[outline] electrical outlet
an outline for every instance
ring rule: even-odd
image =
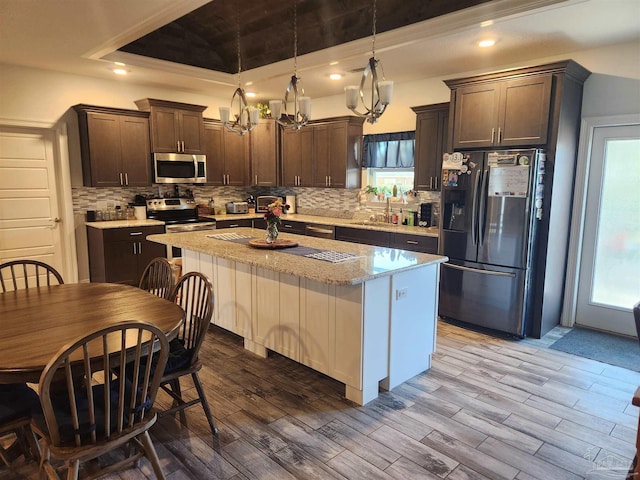
[[[406,297],[408,293],[408,289],[407,287],[403,287],[405,288],[396,289],[396,300],[400,300]]]

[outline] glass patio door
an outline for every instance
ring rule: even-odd
[[[576,310],[576,324],[625,335],[636,336],[632,310],[633,305],[640,301],[640,125],[595,127],[591,149],[586,204]]]

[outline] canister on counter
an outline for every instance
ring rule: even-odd
[[[414,224],[414,216],[416,213],[416,212],[412,210],[408,210],[407,213],[407,226],[413,226]]]

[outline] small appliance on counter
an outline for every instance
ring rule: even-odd
[[[296,213],[296,196],[294,195],[287,195],[285,198],[285,203],[290,206],[287,212],[287,213],[292,214]]]
[[[266,213],[269,204],[273,203],[278,200],[282,200],[281,197],[275,196],[258,196],[256,200],[256,213]]]
[[[226,210],[227,214],[247,214],[249,209],[247,202],[227,202],[226,205]]]

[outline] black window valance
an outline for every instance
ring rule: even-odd
[[[365,135],[363,143],[363,168],[412,168],[414,164],[415,131],[400,132]]]

